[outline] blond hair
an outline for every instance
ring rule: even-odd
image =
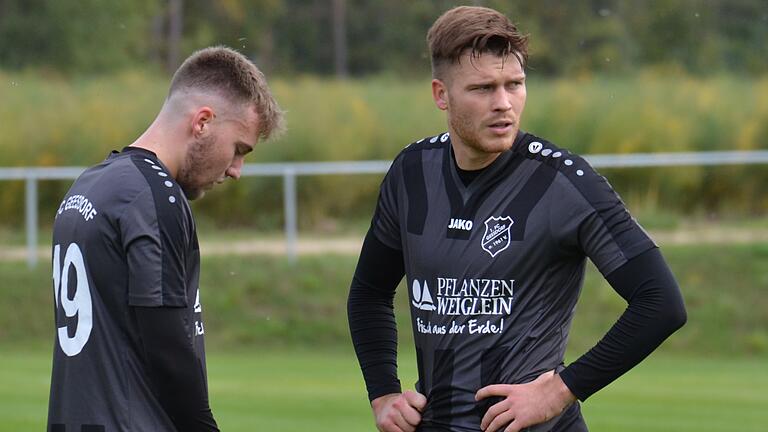
[[[283,112],[272,95],[265,77],[258,67],[242,54],[230,48],[223,46],[216,46],[199,50],[187,58],[174,74],[169,91],[168,98],[179,92],[196,90],[214,92],[235,104],[250,104],[255,107],[258,117],[258,137],[265,140],[283,130]]]

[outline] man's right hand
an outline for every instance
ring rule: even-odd
[[[371,403],[375,418],[377,427],[380,432],[414,432],[421,421],[421,412],[424,408],[427,401],[425,396],[419,393],[412,391],[407,391],[403,393],[393,393],[376,398]]]

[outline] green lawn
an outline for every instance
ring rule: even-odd
[[[346,294],[357,257],[331,254],[301,258],[294,265],[277,256],[204,257],[201,286],[205,286],[206,341],[209,347],[209,379],[213,409],[224,431],[313,431],[354,432],[374,430],[362,379],[352,352],[345,315]],[[662,248],[685,295],[689,322],[644,363],[586,402],[583,409],[592,432],[706,431],[765,431],[768,424],[768,318],[768,243],[739,245],[687,245]],[[53,332],[50,266],[31,270],[16,262],[0,262],[0,407],[0,432],[45,430]],[[573,360],[602,336],[626,306],[590,265],[571,334],[567,361]],[[401,289],[396,300],[402,347],[412,346],[406,289]],[[414,355],[406,350],[401,361],[401,378],[406,388],[412,388],[416,376]]]
[[[209,353],[209,378],[213,410],[223,431],[337,432],[374,430],[360,374],[350,346],[349,350],[314,350],[280,349],[215,352]],[[612,385],[591,398],[583,407],[591,432],[710,431],[737,430],[741,432],[764,431],[768,420],[768,371],[765,357],[733,359],[663,354],[654,356]],[[50,367],[49,350],[36,348],[17,349],[2,345],[0,355],[0,431],[28,431],[45,429]],[[401,355],[401,378],[407,387],[412,387],[416,372],[412,353]]]

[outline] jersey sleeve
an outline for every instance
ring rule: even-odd
[[[148,367],[159,401],[174,424],[179,431],[206,432],[219,431],[209,405],[206,381],[192,343],[187,334],[187,315],[185,310],[178,308],[148,308],[138,307],[134,309]]]
[[[602,339],[592,348],[560,373],[561,378],[575,396],[583,401],[618,378],[639,363],[662,343],[670,335],[686,323],[687,317],[682,294],[672,273],[658,249],[651,249],[633,258],[610,274],[606,279],[618,294],[628,303],[628,307]]]
[[[147,186],[126,209],[119,220],[122,243],[128,265],[128,303],[132,306],[155,307],[186,307],[188,303],[185,280],[186,258],[185,254],[187,238],[184,233],[184,225],[183,210],[179,202],[173,203],[156,199],[151,188]]]
[[[377,203],[371,226],[373,232],[377,239],[389,247],[398,250],[402,250],[401,238],[399,204],[398,203],[400,178],[401,178],[400,158],[396,158],[381,184]]]
[[[397,372],[397,328],[394,311],[394,297],[397,286],[405,274],[402,250],[389,248],[380,241],[369,231],[365,238],[355,272],[350,287],[347,306],[349,328],[353,344],[366,384],[370,401],[387,394],[401,392],[401,387]]]
[[[555,192],[558,205],[552,212],[551,226],[556,236],[560,238],[565,246],[588,256],[602,274],[606,276],[633,258],[650,249],[658,247],[627,210],[624,203],[605,178],[594,170],[587,162],[580,158],[576,158],[574,169],[563,170],[559,188]]]

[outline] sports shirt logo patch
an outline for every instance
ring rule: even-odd
[[[493,257],[509,247],[511,238],[510,230],[514,222],[510,217],[500,217],[490,216],[485,222],[485,232],[482,238],[482,248]]]
[[[540,142],[535,141],[530,143],[528,148],[529,152],[534,154],[538,153],[542,150],[543,146]]]
[[[473,227],[473,223],[471,220],[467,220],[455,218],[451,218],[448,227],[450,229],[455,229],[467,231],[471,231]]]
[[[412,285],[412,305],[418,309],[428,311],[434,311],[436,307],[429,291],[428,285],[425,279],[424,283],[424,287],[421,286],[418,280],[414,279]]]

